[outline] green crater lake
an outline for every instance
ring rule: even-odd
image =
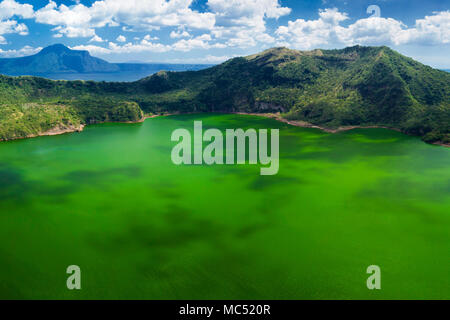
[[[383,129],[360,129],[331,135],[318,130],[294,127],[269,119],[251,116],[214,114],[210,115],[186,115],[149,119],[140,124],[106,124],[89,126],[81,133],[0,143],[0,299],[336,299],[450,299],[450,149],[426,144],[418,138]],[[277,176],[260,176],[260,165],[176,166],[171,162],[171,133],[178,128],[193,129],[194,120],[201,120],[205,129],[280,128],[280,170]],[[82,291],[69,291],[66,287],[68,265],[80,265]],[[366,268],[377,264],[381,269],[381,290],[368,290]]]

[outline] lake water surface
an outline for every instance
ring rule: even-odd
[[[450,299],[450,149],[423,143],[418,138],[383,129],[360,129],[333,135],[318,130],[293,127],[270,119],[239,115],[186,115],[149,119],[141,124],[106,124],[90,126],[80,133],[0,143],[0,298],[63,299],[75,298],[174,299],[389,299]],[[174,144],[170,140],[172,131],[181,127],[192,129],[194,120],[202,120],[205,128],[280,128],[280,170],[277,176],[260,176],[260,166],[174,166],[170,156]],[[82,291],[66,290],[66,267],[77,264],[82,269]],[[366,270],[369,265],[381,266],[381,291],[371,291],[366,288]]]
[[[160,71],[170,71],[174,72],[191,71],[198,71],[212,66],[213,65],[199,64],[159,64],[155,63],[151,64],[126,64],[118,64],[122,70],[116,72],[106,73],[108,72],[98,73],[50,73],[38,74],[40,73],[32,74],[7,74],[11,76],[19,76],[28,75],[46,78],[53,80],[61,80],[74,81],[74,80],[115,82],[134,82],[150,76]]]

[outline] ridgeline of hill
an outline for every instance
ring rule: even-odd
[[[6,140],[36,135],[54,128],[76,128],[80,125],[108,121],[140,121],[144,114],[199,112],[237,112],[258,113],[281,112],[286,119],[305,121],[322,127],[334,129],[343,126],[384,126],[398,129],[408,134],[418,135],[428,142],[450,143],[450,74],[424,65],[385,47],[366,47],[357,46],[339,50],[315,50],[306,52],[276,48],[251,56],[232,59],[220,65],[198,71],[176,72],[162,72],[133,83],[113,83],[82,81],[54,81],[33,77],[0,77],[0,139]]]

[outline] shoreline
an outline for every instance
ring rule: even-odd
[[[65,127],[66,128],[56,127],[41,133],[36,134],[32,134],[22,137],[16,137],[9,139],[0,139],[0,142],[6,142],[11,141],[22,140],[39,137],[48,136],[64,135],[63,134],[82,132],[88,125],[107,123],[115,123],[130,124],[143,123],[145,120],[159,117],[172,115],[174,114],[165,114],[161,115],[148,115],[137,121],[130,121],[102,122],[86,124],[80,124],[79,126]]]
[[[233,114],[249,115],[259,116],[276,120],[293,126],[305,128],[310,128],[319,129],[325,132],[330,133],[336,133],[348,131],[355,129],[365,129],[380,128],[387,129],[403,133],[400,129],[392,127],[376,125],[361,126],[357,125],[351,126],[342,126],[335,129],[328,128],[312,124],[308,122],[299,120],[290,120],[283,118],[280,114],[266,113],[248,113],[238,112]]]
[[[9,139],[0,139],[0,142],[6,142],[11,141],[22,140],[39,137],[46,136],[54,136],[61,135],[69,133],[82,132],[86,126],[85,124],[81,124],[78,126],[74,126],[62,128],[61,127],[57,127],[53,128],[41,133],[33,134],[28,135],[23,137],[16,137]]]
[[[296,120],[290,120],[283,118],[280,114],[266,113],[255,113],[236,112],[231,114],[249,115],[259,116],[276,120],[293,126],[305,128],[312,128],[321,130],[325,132],[334,134],[337,133],[354,130],[355,129],[374,129],[378,128],[391,130],[407,135],[409,135],[397,128],[387,126],[377,125],[360,126],[356,125],[352,126],[342,126],[334,129],[323,127],[309,123],[304,121]],[[432,143],[428,143],[422,140],[424,143],[429,144],[441,146],[450,148],[450,143],[446,143],[438,141]]]
[[[391,130],[405,134],[400,129],[392,127],[378,125],[360,126],[356,125],[352,126],[343,126],[333,129],[315,125],[305,121],[295,120],[289,120],[284,118],[278,113],[257,113],[235,112],[225,113],[223,114],[231,114],[244,115],[257,116],[265,118],[273,119],[277,121],[297,127],[306,128],[318,129],[328,133],[336,134],[337,133],[349,131],[356,129],[372,129],[379,128]],[[37,134],[29,135],[25,137],[19,137],[5,140],[0,138],[0,142],[4,142],[38,137],[43,136],[53,136],[71,133],[82,132],[87,125],[82,123],[80,126],[67,128],[53,128],[45,132]],[[194,113],[165,113],[167,114],[153,115],[146,115],[141,119],[137,121],[110,122],[112,123],[135,124],[144,122],[148,119],[187,114],[196,114]],[[450,144],[438,141],[431,143],[423,142],[425,143],[450,148]],[[101,122],[97,124],[108,123],[109,122]],[[222,113],[220,112],[211,112],[214,113]]]

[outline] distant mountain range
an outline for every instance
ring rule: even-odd
[[[88,74],[134,72],[144,75],[149,75],[162,70],[171,71],[190,71],[203,69],[211,65],[191,64],[155,64],[133,63],[110,63],[104,60],[94,57],[87,51],[72,50],[61,44],[56,44],[45,48],[35,55],[17,58],[6,58],[0,59],[0,73],[13,76],[28,75],[41,76],[45,77],[48,75],[60,75],[63,79],[65,74]]]

